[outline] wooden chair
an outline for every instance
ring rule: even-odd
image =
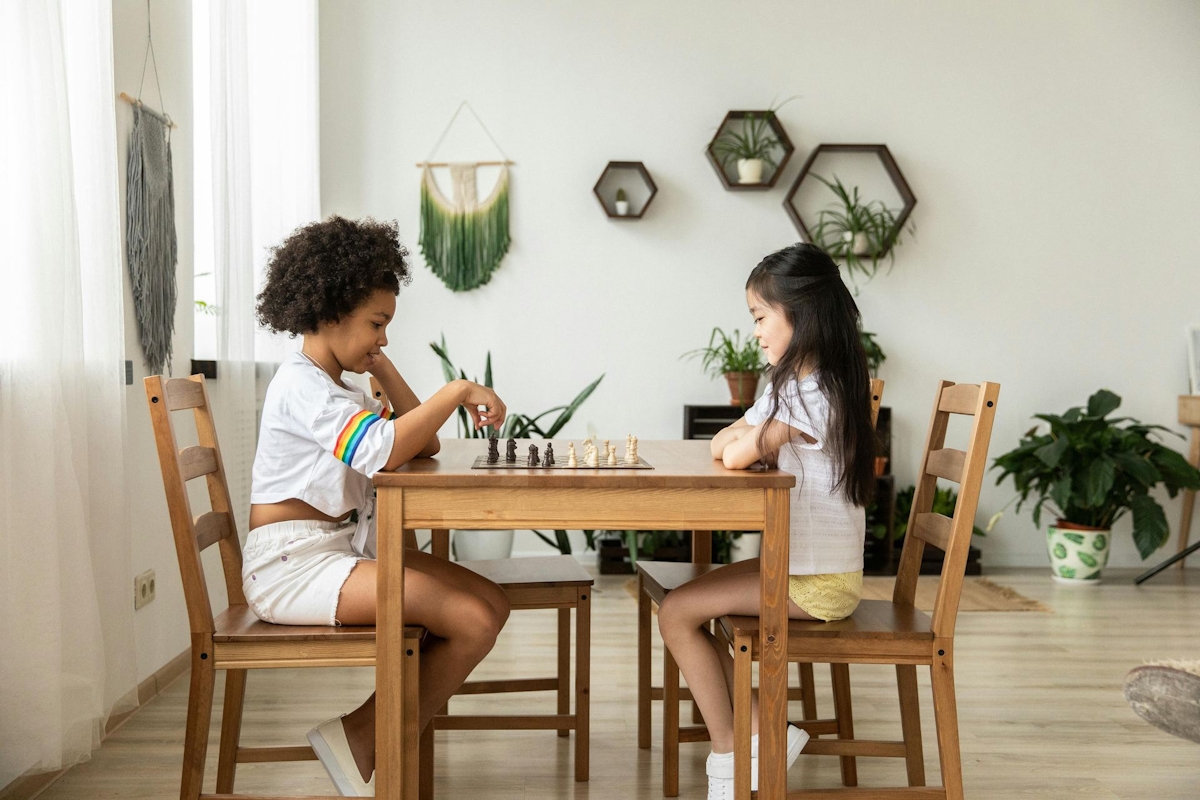
[[[308,627],[276,625],[260,621],[249,607],[242,590],[242,555],[217,436],[202,374],[183,379],[145,378],[145,387],[178,558],[191,631],[191,670],[180,799],[247,797],[233,792],[236,767],[238,763],[316,760],[312,747],[244,747],[239,744],[247,670],[307,667],[362,667],[376,664],[375,627]],[[405,627],[405,656],[413,662],[406,668],[406,702],[404,769],[407,796],[416,798],[419,774],[417,715],[419,700],[417,676],[423,627]],[[215,794],[201,794],[217,669],[227,671]],[[200,555],[211,544],[219,544],[229,608],[214,617]],[[199,445],[179,449],[170,412],[193,409]],[[193,518],[186,483],[203,475],[206,479],[211,510]]]
[[[556,675],[548,678],[525,678],[490,681],[466,681],[456,695],[546,691],[557,693],[556,714],[526,715],[451,715],[447,704],[434,719],[434,727],[440,730],[556,730],[561,738],[575,730],[575,776],[577,781],[588,781],[590,768],[590,601],[594,579],[571,555],[459,562],[462,566],[498,584],[506,593],[512,610],[558,609]],[[432,555],[450,559],[450,530],[433,529],[431,546]],[[575,711],[571,712],[571,610],[576,616],[576,640]],[[373,376],[370,382],[374,397],[388,407],[388,398]],[[432,737],[427,735],[422,740],[421,755],[432,760]],[[422,798],[431,797],[431,787],[422,783]]]
[[[679,746],[681,742],[709,741],[708,729],[702,724],[681,728],[679,722],[679,701],[692,699],[689,689],[680,687],[678,666],[668,650],[664,648],[663,687],[653,687],[651,681],[651,605],[660,606],[668,593],[688,582],[723,566],[711,563],[711,531],[693,531],[693,563],[638,561],[638,747],[648,749],[651,745],[651,701],[663,699],[663,795],[669,797],[678,796]],[[843,734],[852,730],[848,677],[835,665],[830,666],[835,699],[835,716],[831,719],[817,719],[813,663],[797,663],[798,687],[788,688],[788,699],[802,702],[804,729],[814,738],[824,734]],[[871,379],[871,421],[875,423],[881,403],[884,381]],[[856,774],[853,759],[848,757],[842,760],[843,781],[848,787],[856,784]],[[693,702],[693,724],[703,722]],[[719,628],[715,632],[719,638],[723,635]]]
[[[823,791],[821,796],[849,794],[872,798],[938,797],[961,800],[963,792],[953,669],[953,634],[999,389],[998,383],[956,384],[946,381],[939,383],[892,601],[864,600],[850,618],[838,622],[790,621],[787,636],[788,660],[798,662],[829,662],[844,675],[846,711],[850,709],[848,672],[850,663],[896,664],[903,741],[853,740],[852,730],[840,734],[837,740],[810,740],[803,753],[817,755],[903,757],[906,761],[909,788]],[[719,626],[733,646],[735,665],[735,798],[746,800],[750,797],[751,667],[761,653],[758,617],[732,616],[720,619]],[[943,787],[923,789],[925,782],[916,676],[916,665],[930,666]],[[914,608],[914,600],[923,552],[927,543],[944,550],[943,569],[932,616]],[[953,519],[931,512],[938,477],[961,484]],[[974,417],[966,451],[944,447],[950,413]]]

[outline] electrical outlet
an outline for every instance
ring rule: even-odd
[[[155,574],[153,570],[148,570],[135,578],[135,610],[141,608],[155,599]]]

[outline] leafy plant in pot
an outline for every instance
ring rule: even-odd
[[[569,404],[556,406],[533,416],[516,413],[509,413],[501,430],[496,432],[500,439],[516,438],[520,439],[533,438],[552,439],[571,419],[580,406],[587,400],[603,379],[603,373],[577,394]],[[454,531],[455,555],[461,560],[473,560],[508,557],[511,553],[514,531]],[[446,382],[466,378],[466,371],[456,368],[449,356],[443,334],[440,344],[431,341],[430,346],[441,361]],[[464,407],[458,406],[457,426],[460,438],[487,438],[488,429],[475,430]],[[552,538],[544,532],[534,531],[541,539],[565,554],[571,554],[572,547],[566,530],[554,530]],[[489,350],[486,360],[483,385],[492,388],[493,382],[491,356]],[[584,529],[588,549],[595,549],[595,531]],[[555,414],[547,425],[543,420]]]
[[[1108,418],[1121,404],[1120,396],[1103,389],[1090,396],[1086,407],[1072,407],[1062,415],[1038,414],[1034,417],[1050,425],[1047,432],[1039,433],[1037,426],[1026,433],[1016,448],[996,458],[992,468],[1002,470],[996,484],[1011,476],[1017,492],[1018,508],[1032,497],[1035,501],[1032,513],[1034,524],[1039,527],[1042,509],[1047,506],[1056,516],[1056,522],[1047,529],[1047,546],[1055,581],[1076,584],[1096,584],[1108,560],[1112,524],[1132,511],[1132,537],[1143,560],[1169,540],[1165,511],[1149,492],[1161,484],[1173,498],[1181,489],[1200,489],[1200,474],[1180,453],[1155,441],[1159,432],[1175,433],[1160,425],[1148,425],[1127,417]]]
[[[776,109],[772,108],[760,114],[751,112],[746,114],[739,129],[730,129],[723,132],[712,145],[713,153],[725,168],[736,161],[739,184],[750,185],[763,183],[764,165],[775,171],[779,165],[773,154],[782,146],[770,124]]]
[[[700,358],[705,372],[713,377],[724,376],[728,383],[731,395],[731,405],[750,406],[754,403],[759,377],[767,370],[759,342],[752,336],[742,339],[739,329],[735,329],[731,337],[718,327],[713,328],[708,346],[684,353],[681,358]]]
[[[859,272],[867,282],[874,277],[882,259],[887,258],[889,269],[894,265],[895,249],[902,244],[901,229],[897,226],[898,214],[879,199],[865,202],[861,199],[858,187],[847,188],[836,176],[830,181],[814,173],[813,177],[829,188],[836,198],[837,203],[818,212],[817,222],[811,230],[812,240],[845,267],[857,292],[858,285],[855,275]],[[915,234],[915,225],[911,224],[907,228],[908,234]]]
[[[629,206],[627,196],[625,190],[622,188],[618,188],[615,197],[615,208],[617,215],[624,216],[628,215],[629,211]]]

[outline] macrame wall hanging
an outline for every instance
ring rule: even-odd
[[[137,99],[122,93],[120,97],[133,105],[133,127],[130,135],[127,168],[126,251],[139,337],[147,368],[152,375],[170,370],[177,291],[176,278],[177,251],[170,130],[176,126],[165,112],[155,111],[142,104],[141,95],[147,58],[153,66],[161,108],[162,96],[150,31],[149,4],[147,0],[147,47]]]
[[[453,291],[467,291],[486,284],[509,249],[509,168],[512,164],[469,104],[465,100],[455,112],[427,159],[417,165],[422,169],[419,245],[429,269]],[[432,159],[463,107],[468,110],[503,157],[501,161],[437,163]],[[476,171],[479,166],[499,166],[500,173],[492,192],[481,203],[477,197]],[[433,167],[449,167],[453,198],[447,199],[438,186],[432,171]]]

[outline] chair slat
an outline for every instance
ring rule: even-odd
[[[215,472],[217,468],[217,462],[214,448],[191,446],[179,451],[179,465],[182,478],[185,483],[195,478]]]
[[[166,380],[164,387],[168,411],[173,411],[196,408],[204,405],[204,393],[201,384],[191,380],[181,378]]]
[[[974,384],[957,384],[943,389],[937,411],[968,415],[974,415],[979,400],[979,386]]]
[[[233,533],[234,527],[229,514],[224,512],[209,511],[195,518],[194,525],[198,549],[202,551],[211,545],[220,541]]]
[[[965,451],[951,448],[946,448],[931,451],[928,457],[926,471],[929,474],[952,481],[956,483],[961,483],[966,457]]]
[[[948,547],[950,542],[953,523],[952,519],[941,514],[930,512],[924,512],[918,514],[910,532],[918,538],[945,551]]]

